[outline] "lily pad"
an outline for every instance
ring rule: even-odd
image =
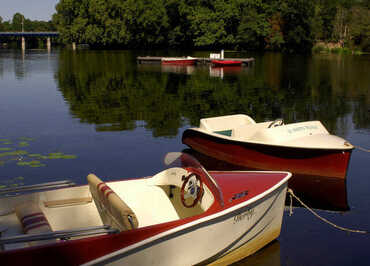
[[[29,157],[40,158],[43,156],[40,154],[28,154]]]
[[[0,157],[11,156],[24,155],[28,154],[28,152],[23,150],[15,150],[17,151],[6,152],[0,153]]]
[[[41,163],[41,162],[37,160],[32,160],[34,161],[21,161],[17,163],[17,165],[22,166],[37,167],[43,167],[47,165]]]
[[[62,159],[75,159],[78,157],[75,155],[64,155],[63,154]]]
[[[43,164],[32,164],[29,166],[35,168],[38,167],[44,167],[47,165]]]
[[[18,146],[23,147],[29,146],[29,143],[24,141],[21,142],[20,143],[19,141]]]
[[[12,150],[12,148],[6,147],[0,147],[0,151],[8,151]]]
[[[18,139],[25,141],[33,141],[34,139],[33,138],[25,137],[21,137]]]

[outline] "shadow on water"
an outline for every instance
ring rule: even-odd
[[[285,264],[281,264],[280,259],[281,261],[280,254],[280,245],[279,241],[274,240],[276,241],[274,241],[267,245],[262,249],[258,251],[254,254],[237,262],[232,264],[232,266],[250,266],[261,265],[278,266],[283,265]]]

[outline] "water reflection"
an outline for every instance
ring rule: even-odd
[[[158,63],[142,63],[137,65],[137,70],[140,72],[154,72],[173,73],[178,74],[191,75],[200,70],[200,66],[188,65],[171,65],[169,64],[165,65]]]
[[[230,265],[235,266],[259,266],[257,265],[266,266],[280,266],[281,264],[280,244],[278,241],[274,241],[269,244],[254,254],[250,256],[232,264]]]
[[[24,50],[14,50],[0,49],[0,76],[4,75],[4,72],[8,72],[15,76],[16,80],[23,80],[35,74],[43,74],[48,73],[53,75],[56,71],[57,66],[58,62],[54,59],[59,51],[36,50],[38,49],[22,51]]]
[[[26,75],[26,71],[25,56],[25,52],[23,49],[20,55],[16,53],[13,54],[14,58],[14,72],[17,79],[23,79]]]
[[[350,210],[347,198],[347,191],[346,180],[341,178],[335,178],[322,176],[304,175],[293,174],[293,177],[289,180],[288,185],[301,200],[310,207],[312,208],[329,211],[334,211],[345,212]],[[182,152],[188,153],[195,157],[207,170],[256,170],[253,169],[231,164],[208,156],[200,153],[192,149],[186,149]],[[302,207],[300,203],[293,199],[293,206],[298,207]],[[285,202],[289,205],[290,201]]]
[[[209,69],[209,73],[211,77],[218,77],[222,79],[223,79],[225,75],[236,75],[241,74],[244,69],[245,74],[247,69],[247,67],[239,66],[232,66],[216,67],[210,66]]]
[[[286,56],[279,54],[268,54],[261,58],[256,58],[256,64],[250,68],[211,68],[199,66],[169,66],[136,64],[136,54],[128,51],[101,52],[85,51],[74,53],[70,51],[62,51],[59,57],[59,67],[56,77],[60,89],[70,106],[72,114],[83,122],[95,124],[98,131],[130,130],[136,128],[136,120],[145,121],[145,127],[153,132],[153,136],[175,136],[186,120],[192,125],[198,125],[200,118],[205,117],[237,113],[245,113],[253,116],[256,121],[260,121],[282,117],[288,122],[311,120],[321,120],[331,133],[346,137],[350,122],[348,117],[352,112],[356,127],[369,127],[370,119],[367,111],[370,101],[370,86],[365,78],[357,74],[355,68],[362,71],[364,63],[359,64],[355,59],[342,58],[335,60],[318,57]],[[349,83],[352,79],[344,73],[343,64],[347,65],[356,80],[354,85]],[[225,79],[211,79],[209,73]],[[346,80],[340,77],[346,75]]]

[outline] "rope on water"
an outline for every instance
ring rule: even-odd
[[[370,153],[370,149],[368,149],[358,146],[353,146],[356,148],[365,152],[366,152]]]
[[[307,209],[318,218],[328,224],[340,230],[356,233],[366,234],[370,233],[370,232],[362,230],[350,229],[346,228],[336,225],[333,223],[324,218],[319,215],[313,210],[309,207],[300,199],[295,195],[292,189],[288,188],[287,192],[289,193],[290,197],[290,217],[293,213],[292,208],[292,197],[294,197],[301,205]]]
[[[362,151],[370,153],[370,149],[367,149],[359,146],[353,145],[346,141],[344,143],[345,146],[350,146],[348,147],[352,146],[357,149],[362,150]]]

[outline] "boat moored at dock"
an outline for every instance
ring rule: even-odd
[[[241,66],[243,62],[238,60],[232,60],[216,59],[218,60],[215,59],[211,60],[211,64],[214,66],[218,67],[223,66]]]
[[[327,131],[320,121],[313,121],[285,124],[282,119],[257,123],[249,116],[242,114],[201,119],[199,128],[190,128],[185,130],[182,137],[182,142],[197,151],[220,160],[234,164],[260,170],[285,170],[297,174],[331,177],[346,179],[347,169],[354,146],[342,138],[331,134]]]
[[[165,57],[161,58],[161,60],[162,64],[169,65],[195,65],[197,59],[189,56],[186,57]]]

